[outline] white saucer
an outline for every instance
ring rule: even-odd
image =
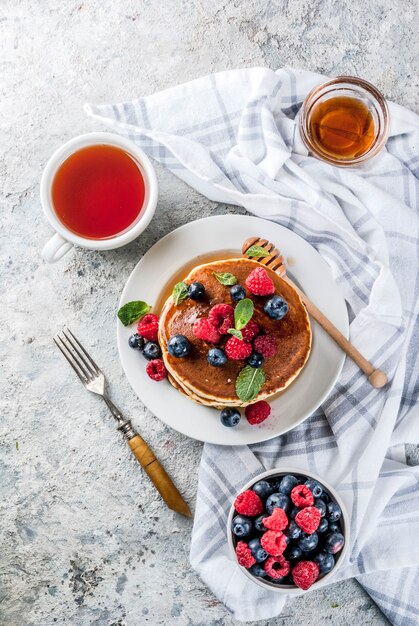
[[[162,292],[180,268],[196,260],[196,264],[213,254],[218,257],[223,252],[235,252],[240,256],[243,242],[251,236],[260,236],[273,242],[280,250],[287,264],[287,271],[311,299],[328,317],[347,338],[349,329],[346,305],[327,264],[311,246],[295,233],[270,221],[248,216],[225,215],[201,219],[180,227],[163,238],[148,251],[135,267],[126,284],[121,297],[120,306],[131,300],[143,300],[152,306],[157,303]],[[291,386],[280,395],[270,400],[272,415],[263,423],[257,426],[250,426],[244,416],[237,427],[227,428],[220,423],[219,411],[196,404],[174,389],[167,381],[155,382],[149,379],[145,371],[146,361],[139,352],[128,347],[128,337],[136,331],[136,324],[126,328],[117,320],[118,348],[123,368],[131,385],[142,402],[160,419],[169,426],[194,439],[222,445],[246,445],[266,440],[285,433],[296,426],[317,409],[333,388],[342,368],[345,355],[319,326],[312,319],[313,342],[310,357],[302,372]]]

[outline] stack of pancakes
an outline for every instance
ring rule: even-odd
[[[246,361],[230,360],[222,367],[211,366],[207,359],[208,350],[215,346],[198,338],[193,335],[193,327],[196,320],[202,317],[207,317],[210,308],[216,304],[223,303],[235,306],[230,297],[229,287],[220,284],[213,273],[231,273],[244,288],[247,276],[260,264],[246,258],[238,258],[209,263],[195,267],[184,280],[188,285],[193,282],[201,282],[205,288],[205,297],[201,302],[188,298],[176,306],[171,296],[166,300],[161,313],[159,327],[159,340],[165,365],[168,371],[171,384],[178,390],[197,403],[217,408],[247,406],[237,397],[235,386],[238,374],[246,364]],[[247,289],[247,297],[252,299],[255,307],[252,319],[260,326],[264,333],[275,336],[277,346],[277,353],[264,361],[265,382],[258,395],[250,403],[255,403],[285,389],[296,377],[304,366],[309,356],[311,345],[311,331],[307,312],[297,292],[286,282],[272,270],[266,269],[275,286],[275,294],[283,297],[288,304],[289,310],[282,320],[273,320],[264,312],[263,307],[268,297],[253,296]],[[171,336],[179,334],[186,336],[194,348],[186,358],[175,358],[167,351],[167,343]],[[223,348],[230,335],[223,335],[218,347]]]

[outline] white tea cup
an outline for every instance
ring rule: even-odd
[[[42,175],[40,187],[40,194],[43,210],[48,220],[56,232],[45,245],[42,251],[42,257],[46,262],[54,263],[61,259],[74,245],[93,250],[108,250],[118,248],[129,243],[139,236],[147,227],[153,216],[156,208],[158,193],[158,185],[155,171],[147,155],[131,141],[115,134],[102,132],[96,132],[81,135],[74,138],[63,145],[52,155],[47,163]],[[101,239],[95,239],[85,238],[69,230],[60,220],[55,212],[52,200],[52,186],[57,170],[67,158],[82,148],[96,145],[104,145],[117,147],[121,149],[133,158],[137,164],[144,180],[145,190],[145,195],[142,209],[137,220],[123,232],[112,237]]]

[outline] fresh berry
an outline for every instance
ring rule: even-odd
[[[248,276],[246,280],[246,286],[251,293],[258,296],[265,296],[273,294],[275,290],[274,284],[267,272],[263,267],[256,267]]]
[[[331,499],[329,495],[324,491],[321,497],[321,498],[326,504],[331,501]]]
[[[230,288],[230,296],[233,302],[237,302],[245,298],[246,296],[246,291],[241,285],[237,284]]]
[[[314,505],[320,512],[321,517],[323,518],[326,514],[326,503],[321,499],[315,499],[314,504]]]
[[[239,541],[236,547],[236,554],[239,565],[244,567],[249,568],[256,563],[256,561],[251,552],[247,544],[243,541]]]
[[[232,533],[238,537],[247,537],[251,534],[252,528],[252,521],[249,517],[238,515],[233,518],[232,523]]]
[[[309,552],[313,550],[317,547],[318,543],[318,536],[316,532],[310,534],[302,533],[300,540],[298,541],[298,545],[303,552]]]
[[[238,513],[242,515],[251,516],[255,516],[261,514],[263,510],[263,505],[261,500],[255,492],[251,490],[246,490],[237,496],[234,502],[234,506]]]
[[[263,514],[259,516],[254,520],[254,525],[255,529],[259,532],[265,532],[266,530],[265,526],[264,526],[263,522],[264,518],[265,520],[266,514]]]
[[[137,328],[139,334],[144,338],[150,341],[157,341],[158,333],[158,321],[159,319],[157,315],[153,314],[146,314],[139,322]]]
[[[317,533],[321,533],[320,534],[324,533],[329,530],[329,525],[327,520],[323,517],[324,518],[321,518],[317,531]]]
[[[287,546],[287,541],[285,535],[280,531],[268,530],[262,535],[261,540],[262,547],[272,556],[278,556],[282,554],[285,550]]]
[[[265,518],[263,522],[264,526],[269,530],[282,531],[287,527],[288,523],[288,519],[286,514],[284,510],[280,508],[275,508],[273,511],[271,516]]]
[[[227,427],[234,427],[238,425],[240,421],[241,417],[240,413],[237,409],[231,408],[226,408],[221,411],[220,415],[220,419],[222,424]]]
[[[341,528],[339,523],[328,522],[328,530],[333,533],[339,533],[341,532]]]
[[[194,282],[189,285],[188,290],[188,294],[191,299],[196,301],[201,300],[204,298],[205,294],[205,289],[202,283],[198,282]]]
[[[190,341],[183,335],[179,334],[171,337],[168,342],[167,345],[168,352],[174,357],[179,358],[183,358],[187,356],[190,352],[192,347]]]
[[[257,563],[263,562],[268,558],[268,554],[262,546],[259,538],[255,538],[248,542],[248,545]]]
[[[256,352],[254,352],[248,357],[247,362],[250,366],[256,368],[256,369],[262,367],[262,366],[264,362],[264,357],[260,354]]]
[[[254,350],[262,355],[266,359],[272,357],[276,354],[277,350],[277,345],[275,337],[271,335],[262,335],[255,338],[253,342]]]
[[[257,563],[250,568],[250,572],[255,576],[260,577],[266,577],[266,573],[264,569],[260,564]]]
[[[161,357],[161,351],[160,347],[157,343],[153,342],[147,342],[143,350],[143,354],[146,359],[151,360],[157,359]]]
[[[309,489],[306,485],[298,485],[292,489],[291,494],[291,500],[298,508],[302,508],[308,506],[312,506],[314,503],[314,499],[313,495]]]
[[[283,509],[287,514],[290,509],[290,501],[288,497],[283,494],[275,493],[268,497],[265,505],[267,513],[272,514],[274,509],[277,508]]]
[[[316,507],[312,506],[308,506],[300,510],[296,516],[295,519],[296,524],[306,533],[310,534],[316,531],[319,525],[321,517],[320,512]]]
[[[289,514],[289,518],[292,520],[295,520],[295,518],[298,513],[300,509],[299,508],[294,506]]]
[[[130,336],[128,342],[130,347],[134,349],[142,350],[144,348],[145,342],[142,336],[137,333],[135,334]]]
[[[335,554],[343,549],[344,543],[344,537],[341,533],[337,532],[338,533],[331,533],[326,535],[324,541],[323,547],[326,552],[331,554]]]
[[[228,358],[234,360],[243,360],[247,358],[251,354],[252,350],[252,345],[248,344],[234,336],[231,336],[228,340],[225,346],[225,350]]]
[[[293,519],[289,523],[288,527],[284,532],[284,533],[290,540],[294,540],[298,539],[301,535],[301,529],[298,525]]]
[[[267,575],[274,579],[282,578],[288,575],[290,571],[290,563],[284,556],[280,555],[278,556],[273,556],[267,559],[264,565],[264,568]]]
[[[286,557],[291,561],[295,561],[301,559],[303,553],[302,552],[300,548],[296,545],[292,545],[287,548],[286,553]]]
[[[265,313],[271,318],[275,320],[281,320],[288,312],[288,305],[286,301],[282,297],[275,295],[265,303],[264,308]]]
[[[252,320],[250,320],[245,327],[241,330],[243,338],[245,342],[249,343],[257,336],[260,331],[260,329],[258,325]]]
[[[273,491],[271,486],[268,482],[264,480],[259,481],[253,485],[252,490],[261,498],[267,498],[272,492]]]
[[[289,495],[294,487],[300,484],[300,482],[297,478],[292,475],[285,475],[282,479],[279,484],[278,491],[286,495]]]
[[[167,371],[165,365],[161,359],[153,359],[148,362],[146,368],[146,373],[152,380],[157,381],[161,381],[167,377]]]
[[[327,505],[327,512],[326,516],[329,521],[335,523],[333,522],[337,522],[340,518],[342,513],[340,506],[337,503],[333,502],[329,502]]]
[[[227,358],[226,354],[224,350],[219,348],[212,348],[208,351],[207,358],[209,364],[215,367],[220,367],[224,366],[227,362]]]
[[[331,554],[325,552],[321,552],[314,557],[313,561],[318,565],[320,573],[325,574],[331,571],[334,567],[335,563],[334,558]]]
[[[271,412],[271,407],[266,401],[262,400],[254,404],[248,405],[245,409],[245,415],[249,424],[253,425],[258,424],[262,422],[268,418]]]
[[[210,320],[206,318],[200,318],[194,323],[193,330],[194,335],[198,338],[208,342],[216,344],[220,341],[221,336],[218,330]]]
[[[323,493],[323,489],[319,482],[315,480],[310,478],[310,479],[306,480],[304,484],[309,488],[315,498],[317,498],[321,497]]]
[[[221,303],[214,306],[209,310],[208,317],[209,321],[213,324],[220,334],[226,334],[228,330],[234,326],[234,308],[230,305]]]
[[[292,577],[296,585],[300,588],[304,590],[308,590],[317,579],[319,575],[319,568],[317,564],[311,561],[301,561],[296,564],[292,571]]]

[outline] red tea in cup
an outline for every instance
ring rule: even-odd
[[[137,161],[120,147],[103,144],[96,144],[79,149],[66,158],[58,168],[52,182],[51,192],[52,202],[56,215],[65,227],[77,235],[89,239],[103,239],[110,238],[122,233],[138,220],[144,204],[145,192],[145,181]]]

